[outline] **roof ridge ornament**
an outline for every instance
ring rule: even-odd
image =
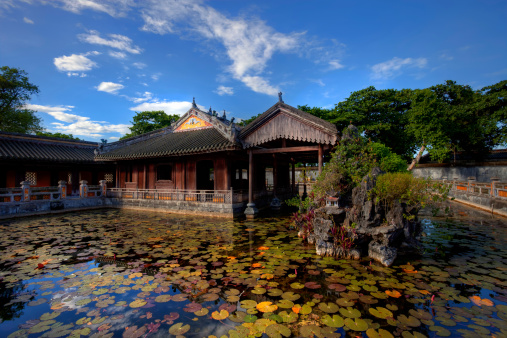
[[[280,103],[284,103],[283,99],[282,98],[282,92],[280,92],[278,93],[279,101]]]
[[[198,108],[197,107],[195,100],[195,97],[193,97],[192,107],[194,108]]]

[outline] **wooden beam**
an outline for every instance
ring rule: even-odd
[[[251,150],[253,154],[266,154],[281,153],[298,152],[313,151],[317,151],[319,150],[319,146],[300,146],[296,147],[278,148],[277,148],[255,149]]]

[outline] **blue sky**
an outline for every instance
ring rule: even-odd
[[[126,133],[136,111],[159,110],[181,115],[189,109],[193,96],[203,109],[213,109],[241,120],[263,112],[277,101],[277,93],[282,90],[285,103],[295,106],[304,104],[330,108],[353,92],[372,85],[379,89],[424,88],[450,79],[479,89],[507,78],[507,1],[336,1],[164,0],[0,0],[0,65],[25,69],[32,83],[39,85],[40,93],[33,97],[28,107],[37,111],[48,131],[68,133],[93,142],[102,138],[114,141]]]

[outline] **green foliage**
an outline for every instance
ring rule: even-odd
[[[378,160],[379,166],[383,171],[388,172],[399,172],[406,171],[407,167],[406,161],[399,155],[391,151],[391,149],[385,145],[381,143],[377,142],[371,142],[371,150]]]
[[[23,133],[33,133],[44,130],[41,126],[41,119],[35,115],[34,111],[24,108],[25,103],[30,100],[31,95],[39,92],[38,87],[29,82],[26,71],[20,69],[4,66],[0,68],[0,131]]]
[[[448,187],[440,183],[432,182],[429,178],[425,179],[413,177],[410,172],[402,173],[388,173],[378,176],[375,187],[372,191],[373,196],[375,196],[375,203],[381,203],[387,209],[391,208],[395,201],[406,202],[408,214],[406,217],[413,218],[420,209],[428,206],[437,209],[440,203],[447,199],[449,191]]]
[[[73,136],[72,134],[65,134],[57,132],[55,133],[50,132],[46,131],[40,131],[35,133],[38,136],[45,136],[58,138],[74,140],[82,140],[78,138]]]
[[[170,126],[173,122],[179,119],[179,115],[169,115],[162,111],[144,111],[142,112],[138,112],[133,118],[132,122],[133,126],[129,128],[132,131],[119,139],[123,139],[143,134],[159,129]]]
[[[337,192],[341,195],[346,195],[361,182],[362,178],[370,172],[373,167],[377,166],[386,172],[393,172],[406,170],[406,163],[402,158],[391,151],[389,147],[377,142],[372,142],[359,135],[355,127],[352,126],[344,130],[342,139],[331,155],[332,157],[329,163],[324,167],[323,171],[319,176],[313,190],[320,197],[327,195],[335,195]]]
[[[244,127],[251,123],[252,122],[258,117],[261,115],[261,114],[262,113],[258,114],[249,118],[249,119],[242,120],[242,121],[237,123],[238,126],[240,126]]]

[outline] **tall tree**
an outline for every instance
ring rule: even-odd
[[[134,125],[128,129],[132,131],[119,139],[123,139],[143,134],[151,131],[170,126],[172,122],[176,121],[180,116],[176,114],[172,115],[168,115],[163,111],[144,111],[136,113],[131,122]]]
[[[65,134],[57,132],[55,133],[50,132],[45,130],[45,131],[36,132],[35,134],[38,136],[45,136],[58,138],[74,140],[82,140],[78,138],[73,136],[72,134]]]
[[[26,133],[33,133],[44,130],[41,126],[41,119],[35,115],[34,111],[24,108],[24,104],[30,100],[32,94],[38,93],[38,87],[30,82],[25,71],[20,69],[4,66],[0,68],[0,130],[9,132]]]

